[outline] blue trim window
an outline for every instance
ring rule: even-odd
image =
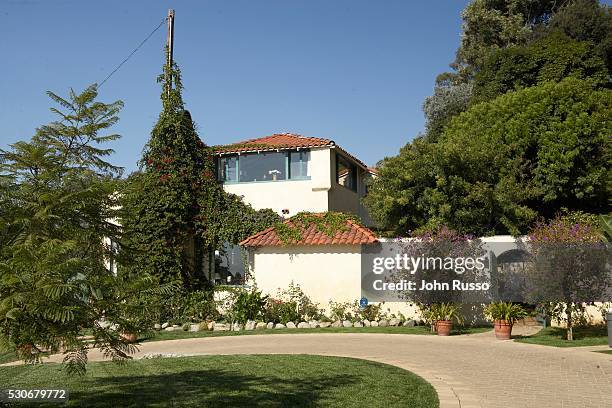
[[[299,180],[310,179],[310,170],[309,166],[310,156],[309,150],[297,150],[293,151],[250,153],[220,157],[218,161],[218,177],[220,181],[227,183],[260,182],[271,182],[289,180]]]
[[[226,157],[221,157],[219,160],[219,179],[224,182],[238,182],[238,156],[228,156]]]

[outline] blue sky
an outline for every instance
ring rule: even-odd
[[[280,132],[289,132],[332,139],[370,165],[393,154],[423,129],[424,119],[421,107],[424,98],[432,93],[435,77],[448,68],[460,39],[460,12],[468,1],[368,1],[364,0],[242,1],[109,1],[105,2],[4,0],[0,15],[0,53],[3,57],[0,84],[0,148],[32,136],[36,127],[53,120],[46,89],[65,95],[70,87],[79,90],[106,77],[162,20],[170,7],[176,10],[175,57],[183,72],[184,100],[198,126],[199,135],[208,144],[223,144]],[[133,171],[160,110],[159,87],[155,80],[164,61],[165,25],[100,89],[100,100],[107,102],[118,99],[126,102],[115,130],[124,137],[111,146],[116,150],[111,162]]]

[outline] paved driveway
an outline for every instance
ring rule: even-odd
[[[148,353],[176,353],[186,355],[221,354],[309,354],[356,357],[392,364],[412,371],[432,383],[438,392],[442,408],[453,407],[469,408],[474,407],[595,407],[612,408],[612,355],[590,352],[595,348],[556,348],[505,341],[496,341],[491,333],[446,337],[391,334],[297,334],[284,334],[217,337],[162,341],[142,344],[136,358]],[[92,361],[104,359],[98,351],[92,351],[89,356]],[[62,356],[52,356],[51,361],[60,361]]]

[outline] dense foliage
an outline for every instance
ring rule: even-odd
[[[515,0],[473,0],[463,12],[463,37],[452,72],[439,75],[433,94],[423,103],[426,120],[425,132],[403,147],[397,156],[386,158],[378,164],[379,176],[372,184],[364,202],[382,230],[398,235],[445,225],[462,232],[475,234],[526,233],[539,219],[548,219],[564,208],[600,214],[609,212],[610,144],[612,103],[608,48],[612,23],[609,7],[592,0],[571,0],[567,2]]]
[[[249,235],[267,227],[280,218],[270,210],[255,211],[238,197],[225,193],[216,177],[213,151],[204,144],[198,136],[193,122],[182,101],[182,85],[179,68],[175,66],[165,68],[165,74],[159,77],[162,87],[163,110],[151,133],[151,137],[144,150],[140,171],[131,175],[121,195],[123,210],[120,220],[125,229],[126,244],[135,254],[134,269],[159,277],[161,282],[179,282],[190,291],[207,287],[209,279],[206,273],[211,263],[211,254],[226,242],[235,244]],[[169,77],[175,87],[169,88]]]
[[[58,121],[40,127],[30,141],[17,142],[7,151],[0,151],[0,200],[2,204],[0,212],[0,348],[16,350],[27,361],[36,360],[42,351],[65,352],[69,370],[83,371],[89,345],[81,337],[83,328],[92,328],[93,343],[114,359],[125,359],[133,347],[122,340],[120,333],[140,331],[142,308],[134,299],[141,294],[164,292],[165,287],[153,286],[147,274],[135,279],[124,279],[110,274],[107,262],[115,255],[106,238],[118,240],[121,231],[112,221],[117,216],[117,179],[121,170],[104,160],[113,151],[100,145],[118,138],[117,134],[103,134],[118,121],[118,113],[123,106],[120,101],[109,104],[96,101],[97,89],[93,84],[79,95],[71,90],[68,99],[49,92],[50,98],[60,106],[50,110],[58,116]],[[113,320],[114,330],[100,323],[105,318]]]

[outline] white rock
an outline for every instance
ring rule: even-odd
[[[273,327],[277,329],[283,329],[287,327],[285,325],[281,323],[278,323]]]
[[[175,329],[176,328],[169,326],[171,327],[167,327],[163,330],[168,331],[174,331]]]
[[[379,322],[378,326],[381,327],[386,327],[390,324],[389,323],[386,319],[381,319]]]
[[[161,325],[159,323],[155,323],[157,324],[154,324],[154,329],[157,330],[161,330]]]
[[[269,322],[266,324],[266,328],[269,329],[270,329],[274,328],[274,324],[273,322]]]
[[[331,326],[332,325],[331,322],[320,322],[319,325],[319,327],[323,328],[327,328]]]
[[[306,322],[300,322],[299,324],[298,322],[297,328],[302,329],[311,328],[310,324]]]
[[[320,327],[320,323],[318,321],[314,320],[313,320],[309,322],[308,321],[310,328],[315,328]]]
[[[371,327],[377,327],[379,326],[379,322],[377,321],[371,321]]]
[[[242,324],[238,323],[234,323],[232,326],[232,331],[240,331],[244,329]]]
[[[340,321],[336,321],[331,324],[331,327],[338,328],[338,327],[342,327],[342,322]]]
[[[170,326],[168,322],[165,322],[167,323],[163,323],[161,326],[161,329],[165,329]]]
[[[414,327],[416,324],[415,320],[411,319],[407,320],[403,323],[404,328],[405,327]]]
[[[393,318],[389,320],[389,326],[399,326],[400,324],[400,319],[394,318]]]
[[[215,323],[214,321],[211,321],[207,323],[207,329],[209,330],[213,330]]]
[[[215,323],[213,327],[213,331],[229,331],[229,328],[227,324],[219,323]]]
[[[286,324],[286,328],[291,329],[295,329],[297,327],[294,322],[289,322]]]
[[[189,327],[189,331],[192,332],[196,332],[200,331],[200,325],[198,324],[191,324]]]
[[[181,328],[181,325],[176,324],[171,326],[174,327],[176,329],[177,328]]]
[[[353,325],[353,327],[363,327],[363,323],[361,322],[355,322]]]
[[[245,325],[245,330],[252,331],[250,330],[254,330],[256,326],[256,322],[252,320],[248,320]]]
[[[263,322],[258,322],[255,327],[255,329],[259,330],[261,329],[265,329],[267,328],[267,324]]]
[[[371,326],[371,322],[368,320],[364,320],[363,323],[364,327],[369,327]]]
[[[352,322],[348,321],[349,320],[345,320],[342,322],[342,326],[346,328],[351,327],[353,326]]]

